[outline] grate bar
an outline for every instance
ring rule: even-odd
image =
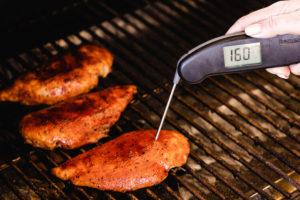
[[[285,95],[289,96],[295,100],[300,101],[300,94],[294,86],[287,81],[276,78],[275,76],[269,73],[262,73],[256,72],[257,75],[260,76],[266,81],[280,89]]]
[[[16,198],[17,199],[21,199],[23,198],[21,194],[19,192],[14,186],[11,181],[7,180],[8,179],[2,176],[4,175],[0,175],[0,180],[2,179],[4,180],[6,184],[3,185],[7,185],[9,189],[11,192],[10,194],[9,192],[9,195]],[[5,198],[7,198],[6,196]]]
[[[268,120],[268,122],[275,126],[287,135],[296,141],[299,140],[296,135],[294,135],[289,131],[292,129],[298,129],[295,127],[291,127],[288,121],[283,118],[279,117],[271,110],[267,109],[267,107],[262,104],[254,99],[249,95],[245,93],[239,88],[222,77],[218,77],[209,80],[220,88],[224,90],[229,94],[235,98],[241,103],[246,106],[253,111],[258,114],[262,117]]]
[[[236,75],[233,75],[229,76],[225,75],[225,78],[229,80],[230,82],[234,84],[253,97],[262,103],[267,107],[276,113],[287,119],[290,123],[298,127],[300,127],[300,122],[299,124],[298,118],[300,121],[300,117],[294,112],[288,109],[282,104],[265,93],[248,80],[246,80],[240,76]]]
[[[300,105],[297,101],[291,98],[287,95],[286,95],[280,90],[272,85],[268,84],[268,82],[262,79],[261,78],[261,77],[256,75],[252,73],[246,73],[244,76],[246,79],[252,82],[257,86],[259,87],[275,99],[277,99],[277,100],[285,105],[287,109],[289,109],[293,111],[299,115],[300,111],[299,112]],[[277,95],[272,95],[275,94]]]
[[[297,77],[293,75],[291,75],[288,81],[294,86],[298,89],[300,88],[300,79]]]

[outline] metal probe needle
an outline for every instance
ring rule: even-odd
[[[172,89],[167,103],[162,117],[161,120],[159,127],[156,133],[155,139],[156,141],[159,137],[160,132],[164,123],[166,115],[167,115],[167,112],[168,110],[173,96],[177,85],[177,83],[174,83]]]

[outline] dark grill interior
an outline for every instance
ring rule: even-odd
[[[114,71],[108,78],[101,81],[97,89],[119,84],[135,83],[139,88],[139,93],[118,122],[111,131],[111,137],[100,141],[99,144],[86,146],[77,150],[67,151],[59,149],[54,151],[45,151],[25,145],[18,131],[18,122],[23,115],[42,107],[27,107],[9,103],[0,103],[0,197],[4,199],[300,199],[300,145],[300,78],[294,76],[286,81],[261,71],[210,78],[200,85],[180,85],[177,90],[166,121],[165,128],[178,130],[190,139],[191,153],[187,164],[179,169],[172,170],[168,178],[163,183],[153,187],[123,194],[73,186],[50,175],[50,169],[78,154],[128,131],[157,127],[171,88],[171,82],[178,58],[191,48],[209,39],[223,34],[236,19],[252,10],[260,8],[273,2],[268,0],[250,0],[238,1],[230,0],[148,1],[136,0],[110,1],[88,0],[77,1],[64,10],[60,10],[57,15],[52,13],[16,28],[6,28],[3,34],[7,36],[1,48],[0,78],[1,88],[23,72],[37,67],[54,55],[83,43],[98,43],[110,49],[115,55]],[[63,25],[64,20],[57,22],[59,16],[67,16],[72,13],[82,21],[72,22],[77,25],[57,28],[56,23]],[[50,33],[41,29],[49,24]]]

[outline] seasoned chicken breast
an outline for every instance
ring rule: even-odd
[[[76,148],[89,143],[95,143],[101,138],[106,137],[110,128],[119,118],[121,114],[132,99],[137,90],[135,86],[131,85],[126,86],[117,86],[108,88],[102,91],[87,94],[73,98],[48,108],[29,114],[23,118],[20,124],[20,131],[26,142],[36,147],[47,149],[52,149],[59,147],[69,149]]]
[[[157,184],[163,181],[167,177],[168,172],[171,168],[181,166],[186,163],[190,149],[188,141],[183,135],[175,131],[167,130],[161,131],[159,139],[155,142],[155,136],[156,130],[146,130],[142,131],[134,131],[123,135],[104,144],[79,155],[69,160],[60,166],[53,169],[52,173],[56,176],[64,180],[69,180],[74,184],[80,186],[86,186],[103,190],[109,190],[122,192],[135,190]]]
[[[113,57],[112,54],[102,47],[95,45],[82,45],[74,51],[65,53],[64,55],[55,58],[41,67],[34,71],[26,73],[20,77],[10,86],[1,91],[0,92],[0,101],[4,101],[19,102],[27,105],[48,104],[50,105],[89,91],[97,85],[99,77],[106,77],[111,72],[112,68]]]

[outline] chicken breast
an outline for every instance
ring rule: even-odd
[[[29,114],[23,118],[20,124],[20,131],[26,142],[36,147],[47,149],[52,149],[59,147],[69,149],[76,148],[89,143],[95,143],[101,138],[106,137],[110,128],[119,118],[121,114],[132,99],[137,90],[135,86],[131,85],[126,86],[119,86],[111,87],[99,92],[96,92],[76,97],[48,108]]]
[[[135,190],[146,187],[152,186],[162,182],[167,176],[170,169],[174,167],[178,167],[185,164],[190,150],[188,140],[181,134],[175,131],[167,130],[161,131],[159,139],[155,142],[155,136],[156,130],[143,130],[141,131],[134,131],[123,135],[104,144],[77,156],[69,160],[60,166],[52,169],[52,173],[56,176],[64,180],[69,180],[74,184],[80,186],[86,186],[102,190],[109,190],[122,192]]]
[[[0,101],[4,101],[19,102],[26,105],[53,104],[89,91],[97,85],[99,77],[106,77],[111,72],[112,68],[113,57],[112,54],[102,47],[95,45],[83,45],[78,47],[75,51],[65,53],[64,55],[55,58],[35,71],[29,72],[16,79],[14,83],[0,92]]]

